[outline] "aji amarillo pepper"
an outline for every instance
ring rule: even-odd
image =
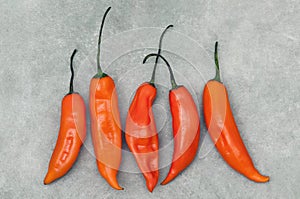
[[[75,162],[80,151],[80,149],[86,137],[86,123],[85,106],[84,101],[80,94],[73,91],[73,78],[74,80],[73,60],[75,53],[78,51],[75,49],[71,57],[70,64],[71,71],[72,75],[71,76],[69,94],[65,95],[62,101],[62,107],[60,129],[55,148],[54,150],[49,164],[48,171],[44,180],[44,184],[49,184],[55,180],[65,175],[71,168]]]
[[[137,164],[144,176],[148,190],[152,192],[156,185],[158,181],[159,174],[158,167],[158,160],[159,156],[158,151],[159,147],[159,143],[157,131],[154,117],[152,109],[152,106],[156,96],[155,77],[155,73],[157,65],[158,57],[157,57],[150,82],[146,82],[139,86],[131,103],[127,117],[126,124],[126,132],[125,136],[128,147],[135,157]],[[163,32],[160,38],[158,54],[160,54],[161,50],[162,39],[166,31],[174,25],[169,25]]]
[[[254,166],[251,158],[244,144],[240,135],[237,127],[231,110],[227,92],[226,88],[221,81],[220,76],[218,58],[217,50],[218,42],[215,42],[215,56],[216,74],[215,78],[207,82],[204,88],[203,95],[203,100],[204,116],[207,128],[211,138],[215,145],[217,149],[223,158],[233,169],[242,174],[249,179],[256,182],[261,182],[261,183],[269,181],[269,177],[261,175],[258,171]]]
[[[168,62],[162,55],[154,54],[148,54],[144,59],[143,63],[145,63],[149,57],[154,56],[160,57],[166,64],[169,70],[172,88],[169,92],[169,99],[170,107],[172,115],[172,122],[174,142],[174,150],[171,167],[167,176],[160,185],[165,185],[171,181],[190,164],[194,159],[196,155],[198,148],[200,136],[200,121],[199,116],[196,105],[190,92],[182,85],[177,85],[174,76],[172,69]]]
[[[122,151],[121,150],[122,141],[120,117],[118,105],[118,100],[116,88],[113,79],[102,71],[100,64],[100,48],[102,31],[105,19],[111,7],[109,7],[106,11],[103,17],[100,29],[98,44],[97,64],[98,72],[90,81],[89,100],[91,123],[91,130],[94,149],[98,170],[101,175],[108,183],[112,187],[118,190],[122,190],[117,180],[117,175],[121,160]]]

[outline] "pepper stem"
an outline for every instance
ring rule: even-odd
[[[214,57],[216,70],[216,74],[214,78],[214,80],[221,82],[220,73],[218,58],[218,42],[215,42],[215,48]]]
[[[147,61],[147,59],[153,56],[156,56],[156,58],[161,58],[166,64],[168,68],[170,75],[170,80],[172,87],[172,89],[176,89],[178,86],[175,80],[175,79],[172,68],[171,67],[167,60],[161,55],[160,54],[150,53],[152,54],[148,54],[145,58],[144,57],[143,64]]]
[[[75,55],[77,51],[77,49],[74,49],[74,50],[71,56],[70,60],[70,64],[71,76],[69,90],[69,94],[72,94],[74,92],[73,89],[74,72],[73,65],[73,60]]]
[[[159,47],[157,55],[158,53],[160,56],[161,51],[162,41],[164,35],[169,28],[173,27],[173,25],[168,25],[163,32],[160,37],[159,43]],[[157,66],[159,56],[157,56],[155,62],[155,63],[152,74],[150,82],[152,84],[154,84],[155,80],[155,74]]]
[[[103,72],[100,65],[100,47],[102,35],[103,28],[105,20],[106,17],[111,8],[110,6],[109,9],[108,7],[102,19],[102,22],[100,28],[98,42],[98,46],[97,61],[97,66],[98,74],[96,75],[102,76]]]

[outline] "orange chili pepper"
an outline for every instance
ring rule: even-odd
[[[203,94],[203,98],[204,116],[207,128],[211,138],[215,144],[217,149],[224,159],[233,169],[242,174],[249,179],[258,182],[265,182],[269,181],[269,177],[261,175],[258,171],[254,166],[251,158],[244,144],[240,135],[237,127],[231,110],[227,92],[226,88],[221,81],[220,76],[218,60],[217,49],[218,42],[216,42],[215,47],[215,56],[216,74],[215,78],[207,82],[204,88]]]
[[[173,72],[168,62],[162,55],[154,54],[150,54],[145,57],[143,62],[145,63],[148,58],[152,56],[158,56],[163,59],[167,66],[168,66],[172,88],[169,93],[169,99],[170,107],[172,115],[172,120],[174,143],[174,150],[171,167],[168,174],[161,184],[161,185],[165,185],[171,181],[190,164],[194,159],[196,155],[198,148],[200,136],[200,121],[196,105],[190,92],[182,85],[178,86],[175,80]]]
[[[138,165],[145,178],[147,187],[150,192],[152,192],[156,185],[158,181],[159,174],[158,167],[158,161],[159,155],[158,153],[159,143],[154,116],[152,110],[152,105],[154,100],[156,96],[155,77],[155,73],[157,65],[158,57],[157,57],[150,82],[146,82],[139,86],[137,90],[133,100],[130,106],[126,122],[126,134],[125,136],[127,144],[130,150],[134,155]],[[158,54],[160,54],[161,48],[162,39],[164,35],[168,28],[173,27],[173,25],[169,25],[162,34],[160,38]]]
[[[101,37],[104,23],[106,16],[111,8],[110,6],[106,11],[103,17],[100,29],[98,44],[97,64],[98,72],[91,80],[90,85],[89,104],[90,108],[91,126],[92,139],[95,153],[98,170],[104,179],[108,182],[110,186],[118,190],[124,189],[118,184],[117,177],[118,170],[121,162],[121,145],[122,145],[120,116],[118,106],[118,100],[117,93],[113,79],[102,71],[100,64],[100,51]]]
[[[44,180],[44,184],[49,184],[55,180],[65,175],[71,168],[75,162],[80,151],[80,149],[86,137],[86,123],[85,106],[84,101],[80,94],[73,91],[73,81],[74,77],[73,64],[73,60],[75,53],[78,51],[75,49],[71,57],[71,62],[70,66],[72,75],[71,76],[69,94],[65,95],[62,101],[62,107],[60,129],[55,148],[52,155],[49,165],[48,171]]]

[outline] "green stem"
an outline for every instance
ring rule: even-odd
[[[77,49],[74,49],[74,50],[71,56],[70,61],[71,76],[70,82],[69,93],[70,94],[72,94],[74,92],[73,89],[74,72],[73,65],[73,60],[75,55],[77,51]]]
[[[164,35],[169,28],[173,27],[173,25],[168,25],[163,32],[160,37],[159,43],[159,47],[157,55],[158,54],[160,55],[161,51],[162,41]],[[158,60],[159,57],[157,56],[156,59],[152,74],[150,82],[152,84],[154,84],[155,80],[155,74],[157,66]]]
[[[144,64],[147,60],[149,58],[153,56],[156,56],[156,58],[161,58],[166,64],[168,68],[170,75],[170,80],[172,87],[172,89],[176,89],[178,86],[175,80],[175,79],[172,68],[171,67],[167,60],[161,55],[159,54],[151,53],[153,54],[149,54],[144,58],[143,63]]]
[[[214,80],[221,82],[220,73],[218,58],[218,42],[215,43],[215,48],[214,57],[216,70],[216,74],[214,78]]]
[[[105,20],[106,17],[111,8],[110,6],[109,9],[108,7],[102,19],[102,22],[100,28],[98,42],[98,46],[97,61],[98,76],[102,76],[103,74],[103,72],[100,65],[100,47],[102,35],[103,28]]]

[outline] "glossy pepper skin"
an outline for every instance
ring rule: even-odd
[[[86,117],[85,110],[86,112],[84,101],[80,94],[73,92],[73,69],[71,65],[72,74],[70,86],[70,92],[66,95],[64,97],[62,101],[61,114],[60,129],[55,148],[52,155],[49,165],[47,174],[44,180],[44,184],[49,184],[55,180],[65,175],[71,168],[75,162],[77,158],[80,151],[82,145],[86,137]],[[71,63],[76,52],[75,49],[71,58]]]
[[[90,81],[89,96],[89,103],[91,123],[91,129],[92,139],[98,170],[101,175],[107,182],[110,186],[117,190],[122,190],[123,188],[119,184],[117,180],[117,175],[121,160],[122,150],[121,152],[122,139],[120,117],[118,105],[118,100],[116,88],[113,79],[102,71],[100,65],[100,48],[102,31],[105,19],[111,7],[109,7],[106,11],[103,17],[100,29],[98,44],[97,64],[98,72]]]
[[[140,169],[144,176],[149,191],[152,192],[158,181],[159,174],[158,167],[158,160],[159,156],[158,152],[159,144],[157,131],[153,113],[152,108],[153,102],[156,96],[156,88],[150,83],[146,82],[141,85],[137,90],[134,98],[130,106],[129,111],[126,122],[126,134],[125,136],[128,147],[135,157],[135,158]]]
[[[249,179],[253,181],[262,183],[269,181],[269,177],[261,174],[259,172],[255,167],[249,154],[244,144],[237,127],[232,113],[228,96],[226,88],[220,80],[219,68],[217,54],[217,43],[216,41],[215,50],[216,74],[215,78],[207,82],[204,88],[203,95],[203,99],[204,117],[209,134],[217,149],[223,158],[233,169],[242,174]]]
[[[177,86],[171,67],[167,61],[162,55],[154,54],[150,54],[145,57],[144,64],[148,58],[152,56],[158,56],[165,61],[168,67],[170,73],[172,88],[169,92],[169,100],[170,108],[172,116],[172,122],[174,142],[174,150],[173,154],[172,163],[168,173],[166,177],[160,185],[165,185],[171,181],[190,164],[194,159],[197,153],[199,144],[200,134],[200,121],[199,116],[196,105],[191,94],[185,87],[181,85]]]
[[[152,110],[152,106],[155,99],[157,90],[154,83],[155,81],[155,74],[157,66],[158,58],[157,56],[152,75],[151,80],[140,85],[136,92],[133,100],[130,106],[127,117],[126,124],[126,132],[125,136],[128,147],[135,157],[137,164],[144,176],[148,190],[152,192],[157,184],[159,176],[158,164],[159,156],[158,150],[159,148],[159,143],[157,131],[154,116]],[[158,54],[160,54],[161,50],[162,40],[164,35],[169,28],[173,27],[173,25],[168,25],[160,36]]]

